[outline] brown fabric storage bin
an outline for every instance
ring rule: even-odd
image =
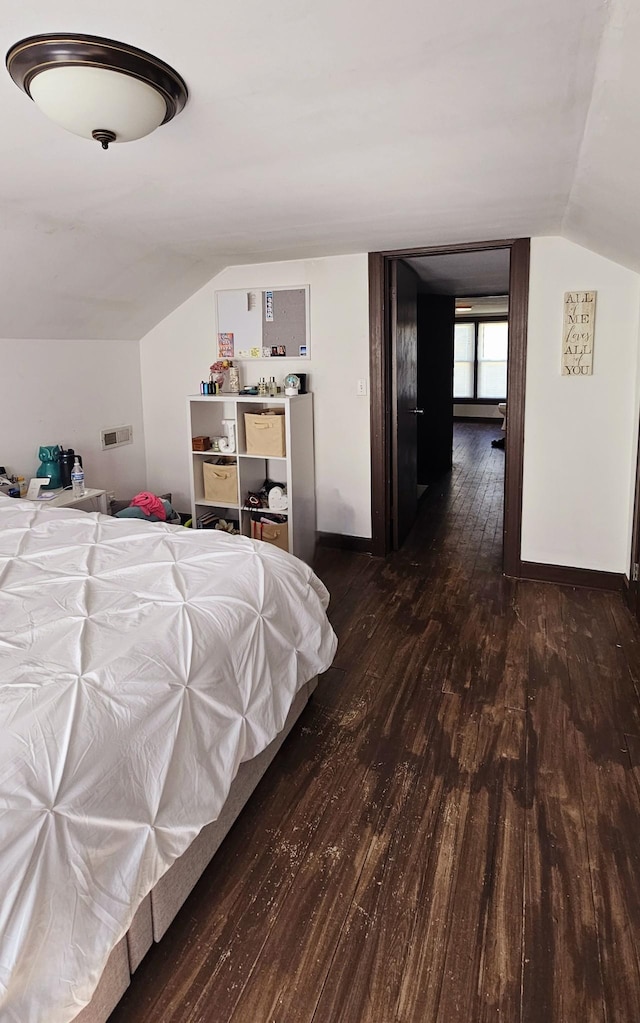
[[[288,537],[288,523],[280,524],[275,523],[273,524],[262,523],[262,535],[261,539],[265,542],[271,543],[287,552],[289,548]]]
[[[288,523],[271,523],[252,521],[252,538],[261,540],[272,544],[283,550],[288,552],[289,548],[288,535]]]
[[[249,413],[244,413],[246,440],[246,453],[256,455],[264,455],[268,457],[284,457],[286,453],[284,409],[274,409],[267,412],[255,414]]]
[[[203,461],[203,468],[204,494],[206,500],[214,502],[221,506],[238,505],[238,488],[237,463],[216,463],[209,461]]]

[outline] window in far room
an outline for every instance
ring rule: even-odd
[[[507,376],[508,324],[507,320],[483,320],[476,319],[456,322],[454,338],[454,401],[504,401],[506,397]]]

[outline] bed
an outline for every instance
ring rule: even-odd
[[[326,617],[327,591],[308,566],[275,547],[245,538],[43,506],[0,496],[0,951],[0,1023],[102,1023],[153,937],[161,936],[301,710],[317,675],[330,666],[337,642]]]

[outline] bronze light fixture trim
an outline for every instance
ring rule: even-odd
[[[74,133],[95,138],[106,150],[111,142],[129,141],[147,134],[160,124],[166,123],[183,110],[188,98],[188,89],[182,77],[169,65],[145,51],[124,43],[102,37],[69,33],[57,33],[27,37],[14,44],[6,55],[6,67],[14,82],[55,121]],[[86,102],[87,95],[99,94],[100,118],[112,117],[113,123],[96,123],[89,129],[86,107],[78,119],[70,94],[75,86],[79,104]],[[59,69],[80,69],[76,87],[74,71],[65,71],[64,77],[55,73]],[[82,76],[83,69],[96,69],[85,77],[89,85],[85,88]],[[113,112],[106,113],[109,108],[109,91],[113,92]],[[135,121],[136,105],[140,107],[140,120]],[[54,94],[52,107],[50,92]],[[119,129],[120,122],[127,127]]]

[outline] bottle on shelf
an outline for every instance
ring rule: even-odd
[[[274,376],[271,376],[269,384],[269,396],[273,397],[277,396],[277,385],[276,380]]]
[[[78,458],[76,457],[71,474],[72,491],[73,497],[81,497],[85,495],[84,472]]]

